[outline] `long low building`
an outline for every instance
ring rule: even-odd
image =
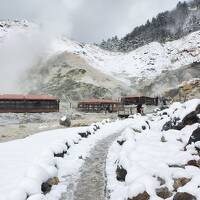
[[[0,113],[6,113],[10,112],[15,113],[32,113],[51,112],[59,112],[59,102],[60,102],[58,98],[50,96],[38,95],[0,95]]]
[[[120,104],[120,102],[111,100],[101,99],[87,99],[89,100],[84,100],[79,102],[78,105],[78,110],[88,112],[99,112],[104,111],[113,112],[117,112],[118,110],[118,108]]]
[[[158,97],[152,98],[154,97],[138,96],[124,96],[126,97],[121,97],[121,101],[122,105],[136,105],[140,104],[153,105],[157,106],[158,104],[158,99],[159,101]]]

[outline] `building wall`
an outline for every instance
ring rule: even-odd
[[[1,113],[8,112],[24,113],[25,112],[58,112],[59,110],[59,101],[55,100],[26,100],[28,101],[20,100],[0,100],[0,111]]]

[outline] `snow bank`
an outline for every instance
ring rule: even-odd
[[[41,190],[41,185],[51,178],[58,177],[62,180],[61,176],[77,172],[91,148],[91,147],[95,145],[95,142],[107,136],[123,129],[128,124],[130,124],[130,120],[118,122],[108,123],[110,120],[105,120],[100,123],[96,123],[88,127],[74,128],[62,129],[44,132],[22,139],[0,144],[0,161],[1,165],[0,176],[0,199],[5,200],[22,200],[29,199],[33,200],[50,199],[59,199],[61,194],[59,194],[66,188],[62,185],[52,187],[52,192],[44,196]],[[80,133],[85,132],[89,133],[86,138],[82,138]]]
[[[108,180],[107,188],[110,194],[111,200],[121,200],[136,197],[143,196],[147,199],[155,200],[168,199],[172,200],[175,195],[179,192],[183,195],[184,192],[194,196],[196,199],[200,199],[199,185],[200,167],[200,162],[198,146],[199,142],[188,145],[188,142],[192,134],[200,125],[199,123],[195,123],[186,126],[180,130],[171,129],[167,131],[162,131],[163,125],[171,118],[175,117],[182,119],[187,115],[195,111],[200,104],[200,100],[196,99],[182,104],[180,103],[174,103],[170,108],[160,112],[143,117],[138,115],[133,116],[133,122],[112,145],[109,151],[106,169]]]
[[[41,192],[41,184],[49,178],[57,176],[58,171],[55,165],[56,161],[54,157],[54,153],[63,151],[67,149],[65,142],[73,143],[73,141],[80,137],[77,132],[87,128],[74,128],[72,129],[63,129],[45,132],[28,137],[24,139],[14,141],[0,144],[0,161],[1,165],[0,176],[0,192],[1,194],[0,199],[6,199],[7,194],[9,196],[8,199],[14,199],[18,200],[27,198],[27,195],[30,195]]]

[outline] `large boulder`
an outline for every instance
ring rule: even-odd
[[[63,116],[60,120],[60,124],[61,126],[70,127],[71,125],[71,121],[69,117],[65,116]]]

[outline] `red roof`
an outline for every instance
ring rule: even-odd
[[[123,99],[131,99],[134,98],[132,99],[139,98],[152,98],[154,97],[141,96],[124,96],[120,98]]]
[[[89,99],[87,100],[83,100],[78,103],[81,104],[97,104],[102,103],[113,104],[117,104],[120,102],[106,99]]]
[[[59,100],[55,97],[46,95],[23,95],[7,94],[3,94],[5,95],[0,95],[0,100]]]

